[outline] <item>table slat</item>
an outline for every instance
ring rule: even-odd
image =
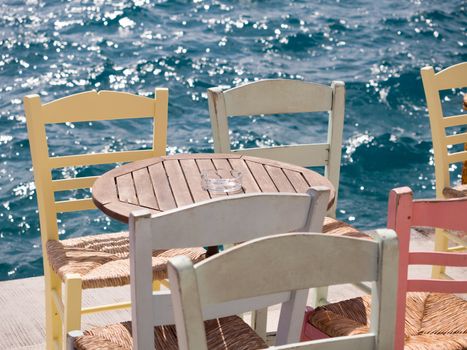
[[[208,191],[202,189],[201,182],[201,177],[200,172],[196,163],[194,159],[184,159],[180,160],[180,164],[183,171],[189,187],[192,196],[195,202],[209,200],[210,198]]]
[[[255,162],[247,161],[246,162],[251,172],[257,183],[261,189],[262,192],[277,192],[277,189],[263,165]]]
[[[261,192],[261,191],[257,183],[243,159],[229,159],[229,163],[231,164],[232,168],[237,170],[241,172],[242,174],[242,187],[245,193],[250,193]]]
[[[298,193],[304,193],[309,189],[309,185],[308,184],[305,180],[302,174],[302,173],[287,169],[283,169],[285,174],[294,188],[297,192]]]
[[[118,194],[120,201],[138,205],[138,200],[136,194],[132,176],[131,174],[127,174],[116,177],[117,184]]]
[[[148,168],[154,188],[155,194],[159,205],[159,209],[163,211],[173,209],[177,207],[174,199],[172,191],[169,184],[166,172],[162,163],[157,163],[148,167]]]
[[[292,192],[292,193],[296,192],[294,188],[282,170],[283,169],[273,166],[265,165],[265,168],[274,183],[277,188],[279,192]]]
[[[165,160],[164,163],[165,170],[168,177],[169,182],[177,207],[192,204],[193,202],[184,174],[181,168],[178,160]]]
[[[139,204],[145,207],[153,208],[156,209],[160,209],[156,198],[148,169],[149,168],[143,168],[133,172],[134,183],[136,190],[136,194],[138,198]]]

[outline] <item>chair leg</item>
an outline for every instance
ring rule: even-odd
[[[328,287],[326,286],[327,287],[322,287],[311,289],[311,303],[313,308],[315,308],[319,306],[327,304]]]
[[[269,309],[266,308],[258,310],[251,312],[251,321],[252,327],[259,336],[264,340],[266,340],[267,330],[267,314],[268,310]]]
[[[82,297],[82,283],[81,276],[77,274],[70,274],[65,277],[65,294],[63,299],[64,301],[64,310],[63,335],[63,339],[67,339],[68,332],[72,331],[81,330],[81,319]],[[62,348],[66,350],[66,341],[64,341]]]
[[[435,251],[447,251],[448,249],[448,238],[444,233],[442,229],[436,229],[435,232]],[[432,278],[437,279],[441,279],[446,277],[444,277],[445,271],[445,266],[438,266],[434,265],[432,268]]]
[[[46,322],[46,345],[47,349],[55,349],[55,343],[61,344],[62,338],[62,325],[59,313],[53,297],[53,290],[55,290],[59,296],[61,294],[62,282],[58,275],[46,264],[44,264],[45,294]]]

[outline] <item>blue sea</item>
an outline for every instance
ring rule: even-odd
[[[174,0],[162,1],[137,0],[129,1],[1,0],[0,8],[0,280],[37,276],[43,274],[36,197],[22,99],[27,94],[37,93],[45,101],[92,89],[111,89],[153,96],[154,87],[168,87],[170,92],[169,106],[168,152],[213,152],[206,89],[218,85],[229,87],[263,78],[289,78],[330,84],[332,80],[344,80],[347,91],[341,179],[337,217],[363,229],[385,227],[388,191],[394,187],[408,184],[418,197],[434,196],[434,172],[430,129],[419,69],[427,64],[439,69],[466,60],[466,2],[457,0],[433,1],[414,0],[394,1],[353,0],[333,1]],[[147,120],[53,125],[48,128],[52,154],[64,154],[146,148],[151,142]],[[235,148],[326,140],[326,114],[292,116],[237,118],[231,119],[232,137]],[[90,232],[109,232],[126,228],[97,211],[60,216],[60,238],[84,235]],[[449,115],[460,114],[462,91],[456,90],[443,95],[444,110]],[[55,178],[97,174],[106,167],[96,169],[80,168],[58,169]],[[452,166],[453,179],[459,178],[460,166]]]

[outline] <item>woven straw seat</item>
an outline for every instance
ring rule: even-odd
[[[52,239],[47,242],[47,254],[52,268],[63,281],[66,274],[79,274],[82,278],[82,289],[122,286],[130,283],[129,252],[129,239],[128,232],[121,233],[105,234],[75,238],[57,241]],[[169,258],[179,255],[186,255],[195,262],[203,260],[206,251],[202,248],[188,248],[154,251],[152,261],[154,279],[160,280],[167,278],[166,264]]]
[[[250,350],[267,348],[267,344],[238,316],[232,316],[213,320],[205,321],[205,326],[208,345],[208,349],[213,350]],[[130,350],[133,349],[133,341],[131,331],[131,322],[125,322],[117,324],[96,328],[84,332],[84,335],[75,339],[74,344],[75,348],[79,350],[110,349],[122,350],[126,349]],[[155,342],[156,348],[165,350],[178,349],[177,339],[175,325],[159,326],[154,328]]]
[[[407,302],[405,324],[405,350],[456,350],[467,349],[467,301],[451,294],[411,292],[407,294]],[[371,296],[365,296],[319,307],[312,313],[308,321],[316,328],[332,337],[367,333],[369,328],[371,305]]]
[[[454,187],[447,187],[443,189],[443,195],[447,198],[459,198],[466,197],[467,195],[467,184],[462,184]]]
[[[355,228],[348,224],[330,217],[325,217],[323,227],[323,233],[334,235],[345,236],[349,237],[362,238],[371,238],[366,234],[359,231]]]

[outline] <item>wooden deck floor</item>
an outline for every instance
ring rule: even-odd
[[[0,349],[45,349],[44,340],[45,336],[44,325],[44,298],[43,277],[30,278],[10,281],[0,282]],[[84,291],[83,301],[84,305],[95,305],[113,302],[120,302],[129,300],[129,286],[125,287]],[[114,323],[130,319],[129,310],[123,310],[83,316],[83,330],[99,325]],[[352,286],[347,285],[343,286],[334,286],[330,288],[329,300],[333,302],[361,295],[361,291]],[[416,233],[412,242],[412,250],[429,250],[433,249],[432,237]],[[268,326],[268,331],[272,331],[276,328],[279,311],[279,307],[273,307],[269,309]],[[431,269],[427,267],[418,267],[410,272],[411,277],[429,276]],[[453,269],[450,275],[455,278],[467,279],[467,269],[461,269]]]

